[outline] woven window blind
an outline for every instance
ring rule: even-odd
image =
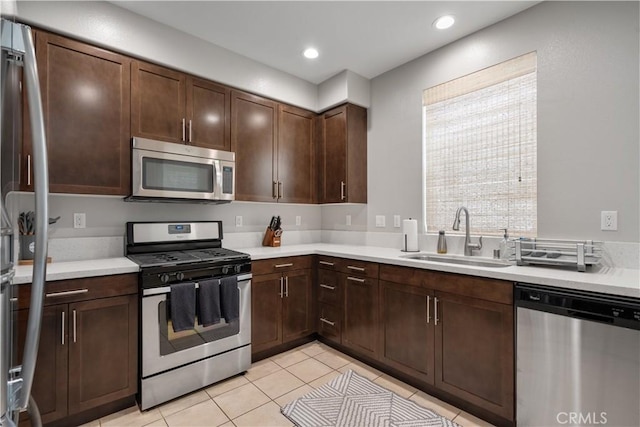
[[[424,211],[427,231],[450,230],[458,207],[466,206],[470,213],[472,234],[502,235],[501,228],[508,228],[511,235],[524,236],[537,236],[537,129],[536,122],[537,102],[536,53],[533,52],[425,90],[423,94],[424,176]]]

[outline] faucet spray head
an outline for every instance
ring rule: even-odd
[[[454,220],[454,222],[452,228],[453,230],[457,231],[459,230],[460,220],[459,215],[457,215]]]

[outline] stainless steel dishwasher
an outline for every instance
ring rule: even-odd
[[[516,284],[517,346],[516,361],[517,371],[516,382],[517,396],[516,418],[518,427],[541,426],[586,426],[599,425],[620,427],[627,426],[640,427],[640,299],[524,284]]]

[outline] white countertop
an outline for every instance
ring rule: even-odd
[[[111,275],[129,273],[137,273],[140,267],[126,257],[119,257],[117,258],[111,258],[66,262],[53,262],[47,264],[47,281],[52,281],[87,277]],[[13,282],[15,284],[31,283],[33,267],[30,265],[26,266],[17,266]]]
[[[367,246],[355,246],[320,243],[312,244],[286,246],[277,248],[265,247],[238,249],[250,254],[253,260],[310,254],[315,254],[348,258],[353,259],[447,272],[486,277],[527,283],[544,285],[640,298],[640,270],[615,268],[602,268],[580,272],[550,267],[524,266],[514,266],[496,268],[471,266],[406,259],[401,257],[407,255],[398,249]]]
[[[486,277],[527,283],[598,292],[640,298],[640,270],[615,268],[601,268],[585,272],[580,272],[556,268],[525,266],[512,266],[499,268],[481,267],[406,259],[401,257],[406,254],[397,249],[368,246],[356,246],[320,243],[284,246],[279,248],[263,247],[238,249],[241,251],[250,254],[253,260],[314,254],[348,258],[366,261],[455,273]],[[124,257],[82,261],[50,263],[47,268],[47,281],[138,272],[138,265]],[[31,283],[32,266],[18,266],[13,283]]]

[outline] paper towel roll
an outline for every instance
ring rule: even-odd
[[[418,225],[416,219],[405,219],[402,224],[403,244],[403,250],[409,252],[415,252],[419,251],[418,244]]]

